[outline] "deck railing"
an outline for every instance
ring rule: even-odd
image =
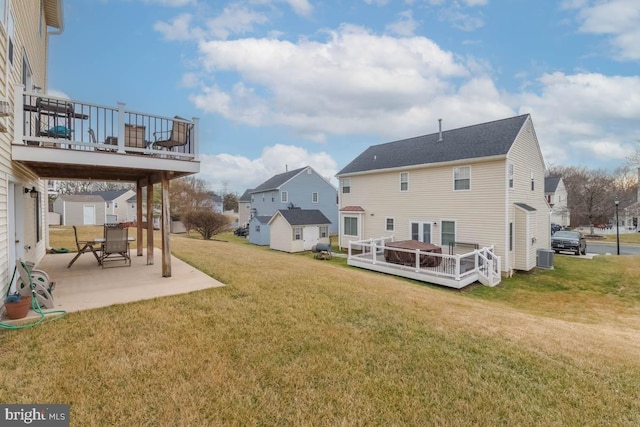
[[[172,159],[191,160],[198,160],[198,119],[189,120],[179,117],[164,117],[125,109],[125,103],[120,103],[115,107],[95,104],[34,93],[22,92],[22,86],[17,86],[14,106],[15,122],[15,144],[21,144],[65,148],[81,151],[96,151],[132,154],[162,154],[165,158],[169,151]],[[154,143],[170,138],[173,129],[181,140],[181,144],[174,144],[170,149]]]
[[[348,259],[353,259],[373,266],[382,265],[399,271],[398,275],[402,275],[401,271],[408,271],[424,275],[427,280],[429,276],[444,277],[459,282],[480,274],[491,287],[500,282],[501,275],[500,270],[500,257],[494,254],[494,247],[485,247],[461,254],[447,254],[422,251],[418,249],[408,249],[393,247],[388,250],[410,254],[411,263],[397,263],[387,262],[385,258],[386,243],[394,240],[392,236],[372,239],[355,241],[349,241]]]

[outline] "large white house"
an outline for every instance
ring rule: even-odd
[[[505,119],[372,146],[367,149],[339,172],[339,245],[348,248],[349,242],[388,237],[397,240],[416,240],[441,246],[443,253],[450,253],[457,247],[491,247],[500,258],[500,272],[510,274],[515,270],[529,270],[536,267],[537,249],[550,249],[550,210],[545,198],[545,167],[531,117],[526,114]]]
[[[570,212],[568,208],[568,194],[562,178],[558,176],[545,177],[545,195],[547,202],[552,209],[551,216],[551,222],[566,227],[570,226]]]

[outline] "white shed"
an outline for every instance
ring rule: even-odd
[[[312,246],[318,243],[330,244],[329,230],[330,220],[319,210],[286,209],[284,210],[278,210],[269,221],[270,231],[270,248],[291,253],[311,250]]]

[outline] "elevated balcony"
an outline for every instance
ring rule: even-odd
[[[14,104],[14,139],[12,145],[12,159],[34,171],[40,178],[111,181],[123,181],[149,184],[192,174],[199,172],[198,145],[198,118],[189,120],[179,117],[166,117],[128,110],[122,102],[113,107],[54,97],[35,93],[23,92],[22,86],[16,86]]]

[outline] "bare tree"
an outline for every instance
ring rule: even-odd
[[[188,231],[194,230],[201,234],[204,239],[207,240],[211,239],[215,235],[228,230],[230,226],[228,218],[221,214],[214,212],[211,210],[193,210],[182,213],[182,221]]]
[[[206,181],[190,176],[188,177],[179,179],[172,181],[169,192],[171,212],[172,217],[180,217],[188,211],[206,208],[213,209],[213,197],[215,193],[209,190]]]
[[[567,205],[571,213],[571,222],[573,226],[590,224],[592,235],[594,224],[608,222],[613,215],[615,209],[614,200],[621,197],[617,193],[622,191],[622,184],[617,182],[614,177],[601,170],[591,170],[584,167],[570,166],[572,167],[552,166],[548,169],[549,176],[562,176],[568,195]]]

